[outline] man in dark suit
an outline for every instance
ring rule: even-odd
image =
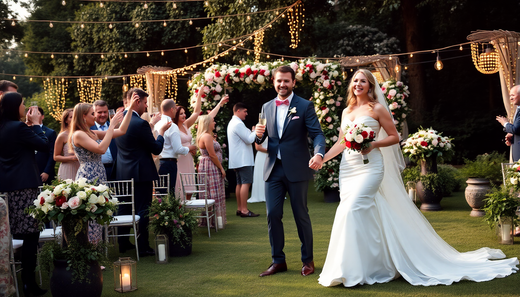
[[[284,235],[282,219],[284,198],[288,191],[291,201],[291,205],[301,243],[301,259],[303,264],[301,274],[305,276],[314,273],[312,228],[307,206],[307,191],[309,180],[313,178],[313,170],[321,169],[323,156],[325,152],[325,138],[316,115],[312,102],[295,95],[292,90],[296,83],[294,70],[287,66],[282,66],[274,71],[274,87],[278,94],[277,98],[270,101],[263,105],[262,110],[266,117],[266,125],[257,125],[255,130],[257,137],[256,142],[260,144],[268,137],[268,155],[264,169],[264,179],[266,183],[266,201],[269,236],[271,246],[272,260],[271,266],[259,276],[265,276],[285,271],[287,267],[283,250],[284,244]],[[314,153],[311,158],[308,147],[308,136],[313,140]]]
[[[133,101],[137,96],[139,98],[137,107],[134,111],[128,128],[126,134],[116,139],[118,151],[116,169],[116,180],[128,180],[134,177],[134,188],[135,210],[140,216],[139,229],[140,235],[138,240],[139,256],[155,255],[154,250],[149,246],[148,217],[148,208],[152,202],[153,180],[158,180],[158,173],[156,167],[152,158],[152,154],[159,155],[163,149],[164,141],[163,134],[171,125],[165,125],[160,129],[157,139],[154,138],[149,123],[140,117],[147,109],[147,100],[148,94],[139,88],[129,90],[128,95],[129,102]],[[119,237],[119,248],[121,253],[132,247],[128,240],[124,240],[123,237]],[[131,209],[126,207],[120,207],[120,214],[131,214]],[[120,233],[128,234],[129,228],[120,227]]]
[[[510,89],[510,100],[512,104],[516,107],[513,118],[513,124],[509,123],[508,119],[502,116],[497,116],[497,121],[504,126],[504,130],[507,134],[505,140],[507,145],[512,147],[512,158],[514,162],[518,161],[520,158],[520,85],[516,85]]]
[[[55,131],[47,127],[42,124],[41,129],[48,139],[49,151],[45,152],[38,151],[35,155],[41,178],[43,183],[51,184],[55,177],[54,147],[57,136]],[[43,122],[44,117],[44,113],[42,107],[37,107],[41,115],[41,122]]]
[[[110,123],[108,120],[109,118],[109,110],[106,101],[102,100],[96,100],[93,105],[95,114],[95,125],[89,128],[93,130],[99,130],[104,131],[108,130]],[[114,180],[113,169],[117,159],[117,147],[115,139],[113,138],[105,154],[102,155],[102,161],[106,172],[107,180]]]

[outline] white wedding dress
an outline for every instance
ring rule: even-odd
[[[251,192],[251,197],[246,201],[249,203],[264,202],[266,201],[265,192],[265,182],[263,179],[263,171],[264,167],[267,157],[267,153],[261,152],[262,151],[257,151],[254,168],[252,189]],[[262,143],[262,147],[267,148],[267,143],[268,143],[267,139]]]
[[[368,155],[369,163],[363,164],[362,155],[344,150],[340,168],[340,201],[334,221],[326,260],[318,281],[322,286],[333,286],[342,284],[347,287],[363,284],[371,284],[388,282],[400,276],[406,279],[410,284],[427,286],[442,284],[447,285],[465,279],[479,282],[507,276],[517,271],[518,259],[514,258],[492,261],[488,259],[506,258],[501,250],[485,248],[461,254],[439,237],[426,219],[408,197],[402,182],[399,169],[392,155],[388,155],[388,148],[372,149]],[[378,121],[368,116],[360,116],[353,122],[362,123],[383,134]],[[351,123],[344,113],[341,128]]]

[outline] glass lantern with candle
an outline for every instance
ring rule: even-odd
[[[406,183],[406,187],[408,191],[409,197],[412,201],[416,202],[416,183],[413,181],[409,181]]]
[[[507,244],[512,245],[514,242],[514,238],[513,236],[515,227],[514,224],[514,219],[511,217],[504,216],[506,217],[500,217],[499,221],[499,225],[498,232],[501,245],[502,244]]]
[[[116,291],[123,293],[137,290],[136,273],[136,262],[129,257],[120,257],[118,261],[114,262],[114,287]]]
[[[167,264],[169,259],[169,249],[168,242],[169,244],[168,236],[163,234],[159,234],[155,236],[156,256],[156,263],[159,264]]]

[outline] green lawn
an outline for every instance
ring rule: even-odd
[[[125,296],[319,296],[506,296],[520,296],[520,274],[515,274],[509,277],[481,283],[465,281],[448,286],[416,287],[401,279],[385,284],[368,285],[351,288],[338,287],[326,288],[318,284],[317,280],[325,259],[333,219],[337,203],[324,203],[322,193],[316,193],[311,185],[308,204],[313,225],[316,273],[307,277],[300,276],[300,245],[288,200],[285,205],[285,223],[286,245],[285,250],[289,271],[268,277],[260,278],[259,273],[266,269],[271,262],[264,203],[249,204],[249,208],[262,216],[255,218],[242,218],[235,216],[236,202],[233,194],[227,201],[227,216],[228,222],[226,228],[216,233],[212,230],[212,237],[208,238],[206,229],[202,228],[198,229],[194,237],[193,252],[190,256],[182,258],[171,258],[169,264],[161,265],[154,263],[155,258],[149,257],[142,258],[137,265],[138,291],[125,293]],[[516,238],[515,246],[500,245],[494,234],[482,219],[469,216],[470,208],[465,201],[463,192],[458,192],[442,201],[443,211],[424,214],[442,238],[459,251],[469,251],[484,247],[501,248],[508,257],[520,257],[520,238]],[[113,288],[113,271],[109,268],[104,273],[104,287],[103,296],[121,296]],[[45,275],[43,288],[48,288],[48,279]],[[111,255],[115,262],[117,256],[115,247]],[[135,259],[135,253],[125,253]]]

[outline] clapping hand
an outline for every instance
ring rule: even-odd
[[[507,118],[502,116],[497,116],[496,119],[503,127],[504,124],[509,122]]]
[[[30,106],[26,116],[26,124],[29,126],[35,125],[39,125],[41,124],[41,120],[40,119],[41,115],[39,111],[37,106]]]
[[[219,103],[220,106],[224,105],[225,103],[229,102],[229,95],[225,95],[221,100]]]

